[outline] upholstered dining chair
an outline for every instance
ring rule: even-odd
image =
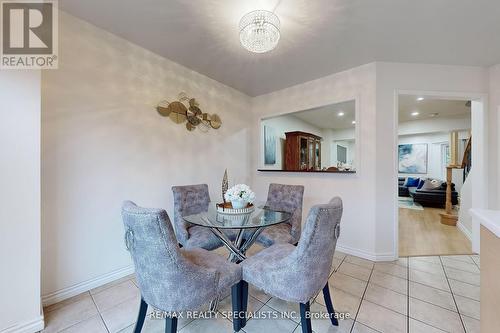
[[[310,300],[322,289],[325,302],[332,324],[338,327],[338,321],[335,314],[329,291],[328,280],[337,240],[340,233],[340,222],[343,210],[341,198],[335,197],[328,204],[316,205],[311,208],[301,237],[296,247],[290,244],[276,244],[261,251],[255,255],[248,258],[240,264],[243,268],[243,281],[240,285],[238,311],[246,312],[248,295],[248,282],[268,294],[286,301],[300,303],[302,333],[312,333],[311,320],[305,314],[310,311]],[[241,328],[245,326],[245,320],[240,321]]]
[[[301,232],[303,195],[304,191],[304,186],[300,185],[287,185],[270,183],[266,205],[272,209],[292,213],[292,216],[288,222],[265,228],[257,238],[257,242],[266,247],[279,243],[285,243],[296,244],[299,240]]]
[[[177,313],[187,310],[196,310],[232,288],[233,299],[240,288],[241,267],[228,261],[216,254],[203,249],[182,249],[178,246],[170,220],[165,210],[152,208],[142,208],[127,200],[122,207],[122,216],[125,229],[125,243],[134,263],[136,276],[141,295],[140,309],[134,332],[140,333],[144,322],[148,305],[166,313]],[[170,333],[176,332],[177,326],[177,317],[166,315],[165,332]],[[234,320],[234,329],[239,331],[238,322]]]
[[[202,248],[208,250],[213,250],[224,245],[209,229],[204,227],[191,225],[183,220],[183,216],[201,213],[208,210],[210,200],[208,184],[200,184],[198,185],[176,186],[172,187],[174,202],[174,222],[177,239],[180,245],[187,248]],[[230,231],[228,237],[232,240],[237,236]]]

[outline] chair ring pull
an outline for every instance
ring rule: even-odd
[[[128,251],[129,251],[133,248],[134,244],[134,236],[133,231],[129,229],[129,230],[126,231],[125,236],[125,245]]]
[[[339,238],[340,234],[340,224],[337,224],[335,227],[334,234],[334,238],[337,239]]]

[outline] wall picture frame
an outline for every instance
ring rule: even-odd
[[[427,174],[428,158],[428,144],[421,143],[423,144],[400,144],[398,147],[398,169],[399,173],[410,174]]]
[[[275,165],[276,163],[276,136],[274,128],[273,128],[269,126],[264,126],[264,164],[267,165]]]

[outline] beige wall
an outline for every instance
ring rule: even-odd
[[[171,186],[185,184],[208,183],[214,200],[220,199],[220,185],[224,169],[228,169],[230,182],[249,182],[250,98],[235,90],[130,43],[105,31],[61,12],[60,19],[60,55],[59,70],[44,71],[42,78],[42,232],[43,256],[42,293],[46,301],[52,302],[131,272],[131,262],[123,244],[123,228],[119,209],[123,200],[130,199],[141,205],[165,208],[172,218],[173,204]],[[221,129],[203,133],[198,130],[189,133],[183,125],[178,125],[158,115],[154,106],[162,99],[175,99],[180,91],[197,98],[203,111],[219,114],[223,122]]]
[[[0,222],[0,261],[1,265],[0,284],[0,332],[20,332],[37,331],[43,329],[43,319],[41,315],[40,296],[40,101],[40,71],[0,70]]]
[[[357,115],[357,128],[360,134],[356,145],[360,154],[356,156],[358,169],[358,174],[325,174],[281,173],[277,172],[269,173],[256,171],[260,161],[259,145],[253,145],[251,171],[253,178],[253,185],[258,197],[266,197],[269,183],[274,182],[289,184],[301,184],[305,185],[303,214],[304,218],[313,204],[324,203],[336,196],[341,196],[344,203],[344,214],[342,224],[342,232],[338,245],[339,249],[371,259],[388,259],[391,253],[377,252],[374,246],[375,220],[374,216],[375,208],[375,172],[376,154],[375,129],[373,125],[376,119],[375,111],[375,64],[369,64],[357,68],[305,83],[269,94],[254,98],[252,108],[255,118],[252,127],[252,136],[257,141],[260,137],[260,118],[281,114],[285,109],[290,112],[299,111],[330,104],[356,99]]]

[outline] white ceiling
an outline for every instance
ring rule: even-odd
[[[325,106],[309,110],[302,111],[290,114],[312,125],[322,129],[342,129],[353,128],[356,126],[351,122],[355,120],[355,101],[349,101]],[[343,116],[339,116],[340,111],[345,114]]]
[[[267,0],[183,0],[61,0],[59,8],[192,69],[252,96],[267,93],[343,70],[374,61],[381,61],[489,66],[500,62],[500,46],[498,35],[500,28],[500,1],[496,0]],[[245,13],[256,9],[275,10],[281,21],[281,40],[276,49],[267,54],[253,54],[243,49],[239,44],[238,21]]]
[[[471,108],[466,105],[467,101],[463,100],[453,100],[426,98],[424,97],[424,100],[418,101],[417,99],[424,96],[400,95],[399,98],[399,122],[418,120],[433,118],[456,118],[470,116]],[[411,116],[413,112],[418,112],[419,114],[415,116]]]

